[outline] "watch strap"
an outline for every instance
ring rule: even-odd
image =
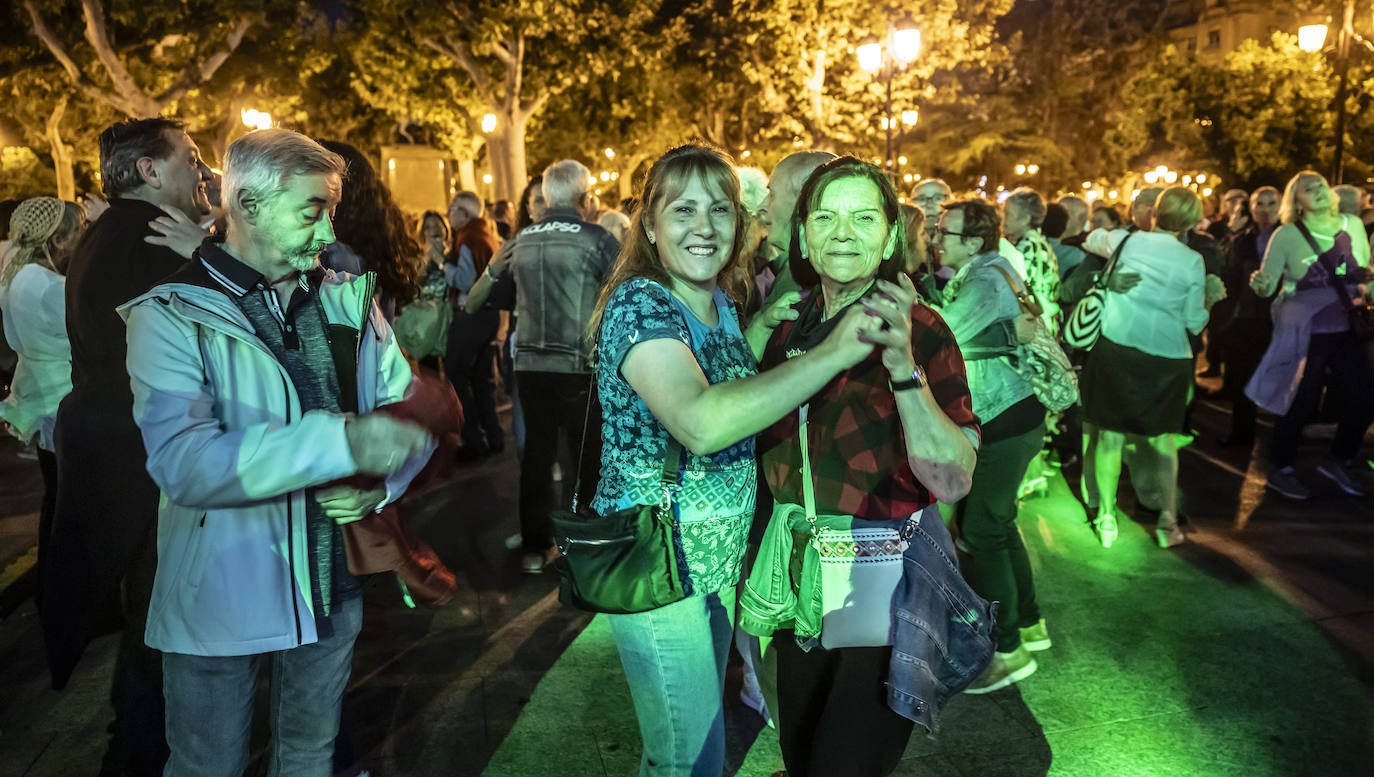
[[[926,385],[926,376],[920,366],[916,366],[909,379],[898,381],[890,381],[890,387],[893,392],[914,389],[918,389]]]

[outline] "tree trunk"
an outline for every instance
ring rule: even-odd
[[[511,169],[510,165],[511,149],[510,130],[504,127],[487,136],[487,163],[492,179],[491,187],[482,189],[483,196],[493,200],[506,199],[511,188]]]
[[[650,155],[645,153],[638,153],[630,156],[618,170],[619,174],[617,181],[619,198],[622,202],[634,195],[634,186],[635,174],[642,163],[648,159]]]
[[[502,106],[498,116],[502,117],[496,130],[487,137],[488,161],[493,179],[491,194],[493,201],[505,199],[513,202],[517,201],[527,181],[526,138],[526,127],[529,115],[509,106]]]
[[[67,106],[69,98],[65,95],[60,98],[47,119],[45,133],[49,145],[55,172],[57,197],[62,200],[75,201],[74,167],[71,149],[63,141],[61,135],[61,122]]]

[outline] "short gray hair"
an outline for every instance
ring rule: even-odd
[[[337,175],[341,180],[347,171],[347,164],[343,157],[298,132],[282,128],[271,128],[254,131],[236,140],[226,152],[223,182],[223,199],[230,213],[238,215],[242,194],[262,205],[269,203],[288,188],[291,179],[297,176],[317,174]]]
[[[1083,198],[1073,194],[1069,194],[1059,198],[1057,202],[1065,208],[1069,212],[1071,222],[1077,219],[1085,223],[1089,217],[1089,207],[1087,203]]]
[[[1164,190],[1156,186],[1141,188],[1132,203],[1132,213],[1138,212],[1144,209],[1155,207],[1156,202]]]
[[[591,173],[587,167],[576,160],[566,159],[553,163],[544,170],[542,186],[547,207],[575,207],[588,190]]]
[[[1359,216],[1361,208],[1360,201],[1363,192],[1360,188],[1349,184],[1342,184],[1332,188],[1338,199],[1340,213]]]
[[[476,218],[483,216],[485,209],[485,204],[481,197],[475,192],[465,190],[457,192],[450,206],[450,210],[461,203],[471,217]]]
[[[740,181],[741,197],[741,202],[750,215],[757,215],[767,199],[768,193],[768,177],[761,169],[754,167],[736,167],[735,170]]]
[[[1010,193],[1005,204],[1009,206],[1014,204],[1029,217],[1030,228],[1039,228],[1043,223],[1046,212],[1046,205],[1044,200],[1038,192],[1028,187],[1018,187]]]

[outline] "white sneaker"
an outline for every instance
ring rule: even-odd
[[[1185,540],[1185,536],[1174,516],[1168,513],[1161,513],[1155,533],[1157,543],[1160,547],[1165,549],[1182,544]]]
[[[523,543],[523,537],[519,532],[508,536],[504,541],[505,548],[508,550],[515,550],[521,547]]]
[[[1037,662],[1023,644],[1010,653],[996,652],[993,660],[983,674],[966,689],[965,693],[972,695],[986,694],[1001,689],[1025,679],[1033,674],[1037,669]]]
[[[1101,513],[1094,522],[1094,528],[1096,529],[1101,545],[1105,548],[1111,548],[1119,535],[1117,520],[1114,513]]]
[[[522,556],[521,568],[523,573],[528,574],[542,574],[546,561],[546,555],[542,553],[527,553]]]

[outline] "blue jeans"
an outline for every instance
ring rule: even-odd
[[[329,620],[334,634],[318,642],[283,651],[245,656],[200,656],[164,653],[163,670],[168,742],[171,752],[163,777],[240,777],[248,765],[252,713],[258,673],[264,660],[271,660],[271,718],[272,740],[269,774],[273,777],[331,777],[333,745],[338,729],[343,692],[350,673],[354,643],[362,624],[362,598],[356,597],[337,604]]]
[[[726,665],[732,638],[736,595],[733,584],[711,594],[691,597],[647,613],[607,615],[630,688],[644,745],[639,775],[643,777],[719,777],[724,768],[725,742],[722,700]]]

